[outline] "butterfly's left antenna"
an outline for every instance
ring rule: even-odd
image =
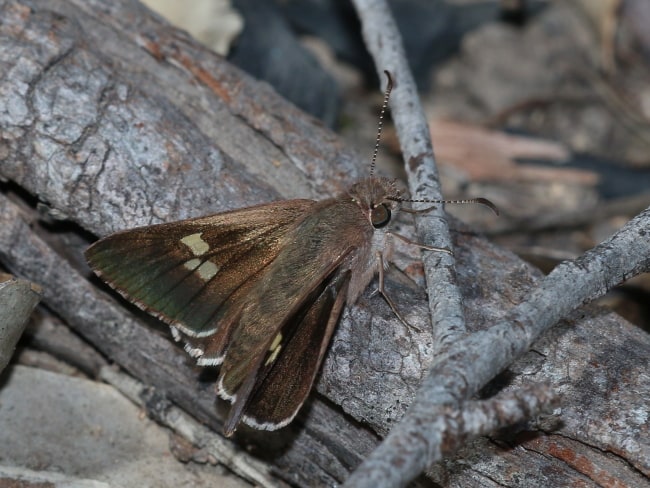
[[[392,78],[388,70],[383,70],[387,77],[387,84],[386,89],[384,94],[384,98],[382,106],[379,117],[376,141],[371,162],[370,174],[371,178],[374,174],[374,171],[382,132],[383,124],[383,119],[388,103],[392,89],[393,85]]]

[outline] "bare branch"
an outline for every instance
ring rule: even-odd
[[[418,97],[416,85],[407,62],[400,35],[386,2],[382,0],[353,0],[354,4],[362,23],[363,36],[367,47],[373,57],[380,78],[384,79],[383,71],[387,70],[392,74],[395,84],[391,100],[391,113],[401,145],[412,198],[426,197],[433,199],[442,199],[428,125]],[[454,256],[437,252],[424,252],[423,256],[434,339],[434,351],[442,351],[466,332],[466,328],[454,266]],[[452,249],[449,229],[443,211],[439,209],[416,217],[416,228],[421,242],[432,247]]]
[[[448,435],[448,441],[443,447],[445,454],[451,454],[464,443],[478,436],[490,434],[496,430],[529,420],[530,418],[559,404],[559,398],[548,384],[531,385],[512,391],[504,392],[488,400],[467,402],[460,411],[454,408],[449,408],[447,413],[441,417],[448,425],[443,429]]]
[[[443,404],[446,398],[468,398],[528,349],[539,336],[576,308],[600,296],[617,284],[650,268],[650,240],[647,235],[650,228],[650,208],[629,222],[612,237],[575,260],[562,263],[532,291],[528,300],[513,308],[504,320],[489,328],[471,335],[453,345],[442,357],[437,358],[407,415],[390,433],[384,441],[346,482],[346,486],[364,487],[401,486],[416,476],[431,463],[442,459],[450,433],[443,430],[446,424],[438,421],[449,408]],[[487,350],[484,344],[491,344]]]

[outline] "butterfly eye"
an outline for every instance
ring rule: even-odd
[[[389,208],[386,204],[383,203],[378,206],[372,209],[371,214],[371,223],[375,229],[381,228],[385,226],[390,222],[391,216],[391,212]]]

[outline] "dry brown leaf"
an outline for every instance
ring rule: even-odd
[[[598,183],[598,177],[595,173],[585,170],[525,165],[518,164],[515,159],[540,159],[554,161],[563,161],[569,158],[569,151],[560,143],[490,130],[474,125],[437,119],[432,119],[430,125],[435,151],[439,164],[451,166],[465,173],[468,179],[475,181],[561,181],[590,186]]]

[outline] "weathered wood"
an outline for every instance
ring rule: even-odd
[[[98,235],[133,226],[200,215],[279,198],[324,196],[340,190],[365,170],[331,133],[274,94],[267,85],[257,82],[163,23],[134,1],[0,1],[0,165],[0,177],[23,189],[67,219]],[[512,367],[507,387],[547,380],[564,394],[561,414],[524,427],[521,436],[506,439],[524,448],[509,452],[483,440],[465,448],[461,456],[472,459],[472,470],[459,460],[434,476],[450,486],[469,486],[489,479],[510,486],[540,486],[549,470],[559,479],[599,482],[598,474],[586,472],[584,463],[566,463],[571,453],[579,453],[595,463],[602,459],[602,451],[613,452],[607,473],[632,486],[650,473],[650,459],[646,401],[650,387],[647,371],[650,343],[647,336],[616,316],[589,309],[543,337],[534,350]],[[329,485],[342,481],[404,412],[432,358],[424,292],[414,284],[422,268],[397,255],[403,275],[395,271],[388,291],[422,332],[404,327],[380,298],[367,295],[345,312],[324,366],[318,389],[311,401],[294,426],[278,434],[260,433],[258,452],[276,465],[282,477],[299,485]],[[155,323],[99,288],[80,261],[81,246],[66,249],[55,227],[31,226],[37,217],[0,194],[0,259],[13,271],[42,285],[45,303],[105,355],[209,426],[220,429],[220,412],[215,407],[211,382]],[[477,331],[502,319],[513,305],[524,300],[540,273],[458,225],[454,234],[458,277],[470,330]],[[525,468],[527,481],[516,478]]]
[[[30,315],[40,300],[40,288],[36,285],[0,272],[0,372],[5,368],[13,354],[17,343],[26,326]]]

